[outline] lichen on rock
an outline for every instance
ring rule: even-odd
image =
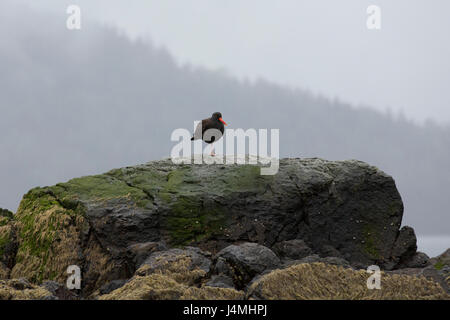
[[[81,231],[86,221],[84,217],[74,210],[65,208],[52,193],[50,189],[38,189],[32,190],[24,196],[15,217],[18,236],[18,248],[16,256],[16,261],[11,273],[11,277],[25,277],[36,283],[40,283],[44,280],[64,280],[67,267],[73,264],[82,264],[79,253],[81,249]]]
[[[56,298],[49,291],[44,288],[31,284],[25,279],[12,279],[10,280],[0,280],[0,300],[53,300]]]
[[[421,277],[402,275],[388,275],[381,272],[381,289],[368,289],[367,285],[368,273],[364,270],[358,270],[320,263],[302,263],[282,269],[275,270],[255,280],[248,289],[246,297],[255,299],[308,300],[336,299],[341,300],[406,300],[426,300],[441,299],[450,300],[450,297],[439,284]]]

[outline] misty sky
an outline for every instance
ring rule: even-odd
[[[160,46],[165,46],[174,55],[178,62],[204,66],[214,69],[223,69],[233,75],[253,79],[260,77],[282,84],[308,89],[355,104],[366,104],[384,111],[389,108],[395,114],[401,110],[408,117],[422,123],[427,117],[441,123],[450,124],[450,43],[448,39],[450,2],[446,0],[395,0],[320,0],[312,1],[290,0],[275,1],[271,0],[182,0],[136,0],[132,1],[116,0],[19,0],[42,10],[50,10],[61,15],[61,24],[65,23],[67,4],[78,4],[82,10],[82,18],[96,20],[119,28],[132,37],[142,37]],[[382,30],[372,32],[366,28],[366,8],[372,4],[380,6],[382,11]]]

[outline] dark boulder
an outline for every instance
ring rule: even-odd
[[[102,295],[104,294],[108,294],[115,290],[120,288],[126,284],[128,280],[124,279],[119,279],[121,280],[114,280],[109,282],[104,285],[99,289],[99,293]]]
[[[407,265],[409,261],[413,258],[417,250],[417,239],[414,230],[410,227],[406,226],[401,228],[395,242],[392,250],[391,259],[391,263],[394,264],[396,263],[396,267],[399,267],[403,265]],[[390,269],[389,267],[386,269]]]
[[[216,268],[216,272],[223,273],[229,276],[233,279],[236,288],[241,289],[245,287],[254,277],[268,270],[274,269],[280,265],[280,261],[273,251],[266,247],[253,243],[244,243],[237,245],[232,245],[225,248],[218,253],[216,258],[222,263],[225,264],[226,268],[220,267]]]
[[[79,298],[78,294],[74,291],[70,290],[64,285],[60,283],[53,281],[46,281],[40,286],[50,292],[53,296],[55,300],[78,300]]]
[[[342,258],[342,255],[337,249],[330,245],[325,245],[318,251],[321,257],[338,257]]]
[[[399,269],[404,268],[424,268],[430,265],[430,258],[425,253],[421,252],[416,252],[409,258],[405,261],[396,267]]]
[[[278,256],[282,258],[296,260],[301,259],[310,255],[313,253],[312,249],[308,246],[306,244],[303,240],[299,239],[289,240],[280,242],[275,244],[272,249]]]
[[[212,275],[210,280],[205,283],[206,286],[216,287],[223,288],[234,288],[234,283],[232,278],[223,274],[218,274],[220,275]]]

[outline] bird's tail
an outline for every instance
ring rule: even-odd
[[[191,141],[194,141],[195,140],[194,137],[191,137]]]

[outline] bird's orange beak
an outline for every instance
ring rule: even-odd
[[[226,127],[227,125],[227,123],[221,118],[217,119],[224,124]]]

